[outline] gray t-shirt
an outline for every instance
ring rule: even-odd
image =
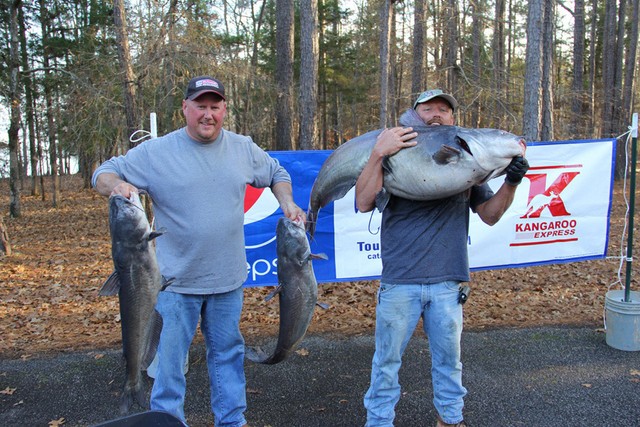
[[[236,134],[223,129],[217,140],[209,144],[202,144],[188,136],[186,129],[182,128],[160,138],[149,140],[128,151],[125,155],[109,159],[93,173],[92,183],[95,187],[97,175],[106,172],[116,173],[124,180],[149,193],[154,203],[155,229],[166,228],[166,233],[156,239],[157,256],[161,274],[174,282],[166,290],[178,293],[205,294],[228,292],[241,286],[247,278],[246,254],[244,244],[244,197],[247,184],[260,188],[268,187],[278,182],[291,182],[290,176],[282,166],[254,143],[249,137]]]
[[[381,237],[382,281],[388,283],[411,284],[415,283],[426,284],[451,280],[456,281],[469,281],[469,268],[467,247],[470,207],[474,209],[494,195],[488,184],[484,184],[448,198],[431,201],[414,201],[392,196],[382,214]]]

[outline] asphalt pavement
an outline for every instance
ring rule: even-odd
[[[521,426],[640,426],[640,353],[616,350],[605,343],[605,333],[592,328],[545,328],[501,329],[463,333],[463,381],[469,392],[465,400],[465,418],[470,427]],[[268,366],[246,362],[248,410],[245,415],[252,427],[312,427],[363,426],[366,419],[362,399],[367,388],[374,345],[373,336],[341,337],[322,335],[307,335],[299,347],[301,351],[278,365]],[[118,399],[124,376],[124,364],[119,350],[111,350],[31,357],[25,360],[0,360],[0,426],[92,426],[118,418]],[[433,408],[428,342],[419,332],[408,345],[400,375],[402,397],[396,408],[396,426],[434,426],[436,414]],[[185,409],[189,426],[212,426],[213,422],[209,407],[209,389],[203,345],[191,348]],[[275,337],[266,344],[275,344]]]

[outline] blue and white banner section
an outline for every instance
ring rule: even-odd
[[[527,153],[530,168],[518,189],[512,205],[499,222],[492,227],[485,225],[477,215],[471,215],[469,238],[470,267],[474,270],[507,268],[604,258],[607,248],[610,210],[612,198],[615,151],[615,139],[601,140],[566,141],[529,143]],[[337,282],[378,278],[381,270],[379,234],[381,214],[376,210],[372,213],[359,213],[355,207],[355,192],[353,188],[345,197],[332,203],[320,210],[315,236],[311,244],[312,253],[326,253],[330,260],[314,260],[314,268],[318,282]],[[260,191],[249,187],[245,201],[245,232],[249,277],[245,286],[272,285],[277,283],[277,262],[275,242],[276,223],[282,214],[274,197],[268,188]],[[307,206],[312,185],[319,170],[330,151],[271,152],[292,175],[295,201],[303,208]],[[499,177],[489,183],[495,192],[504,181],[504,177]]]

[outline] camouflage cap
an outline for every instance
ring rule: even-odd
[[[458,103],[452,95],[444,93],[441,89],[432,89],[421,93],[416,100],[413,106],[413,110],[417,107],[417,105],[431,100],[435,98],[442,98],[446,100],[450,105],[453,111],[457,110]]]

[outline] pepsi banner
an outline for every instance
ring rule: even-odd
[[[471,270],[510,268],[603,258],[608,244],[609,218],[612,198],[615,151],[615,139],[528,143],[527,153],[530,169],[518,188],[512,205],[497,224],[491,227],[483,223],[476,214],[471,216],[468,245]],[[313,253],[325,253],[329,260],[314,260],[314,269],[318,282],[339,282],[379,278],[381,268],[379,234],[381,215],[377,210],[367,213],[359,213],[355,206],[355,189],[351,190],[346,196],[320,209],[316,231],[311,247]],[[248,276],[245,286],[277,285],[277,264],[275,234],[276,224],[282,213],[275,198],[269,189],[257,189],[248,187],[245,199],[245,230]],[[296,204],[306,209],[314,179],[331,151],[291,151],[287,152],[270,152],[291,174]],[[498,177],[488,183],[496,191],[502,184],[505,177]]]

